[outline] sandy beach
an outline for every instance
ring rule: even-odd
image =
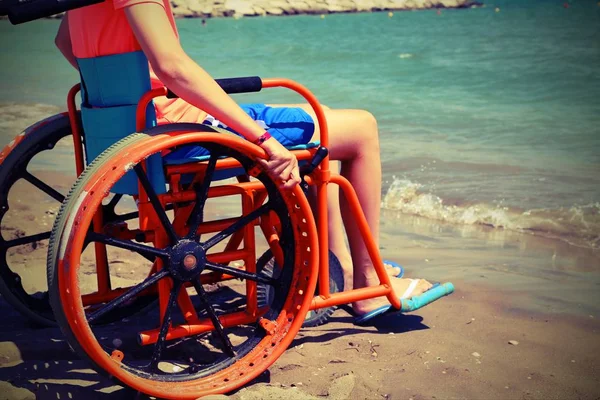
[[[236,391],[212,399],[359,400],[600,400],[600,91],[600,5],[599,1],[522,2],[499,0],[463,10],[446,9],[471,3],[463,0],[172,0],[181,42],[187,54],[216,78],[241,76],[286,77],[305,85],[328,107],[368,109],[378,120],[383,180],[380,250],[383,257],[404,265],[407,277],[454,283],[455,293],[411,314],[388,316],[367,327],[355,326],[349,312],[338,308],[326,325],[302,329],[282,356],[258,378]],[[149,398],[100,375],[72,350],[58,327],[41,327],[24,318],[0,294],[0,400],[124,400]],[[17,27],[0,20],[0,151],[27,126],[64,110],[66,93],[79,78],[53,45],[59,21],[43,20]],[[6,260],[29,294],[46,291],[46,261],[48,239],[7,249],[6,241],[49,231],[61,205],[21,179],[5,203],[0,186],[0,263]],[[71,136],[36,158],[27,171],[65,195],[75,180]],[[142,361],[145,351],[134,341],[139,331],[156,327],[159,312],[150,307],[97,328],[107,342]],[[149,262],[138,254],[110,248],[112,287],[128,287],[146,278]],[[208,363],[212,358],[198,358],[184,346],[202,344],[201,350],[213,355],[212,334],[169,343],[179,362]],[[296,103],[303,100],[281,89],[239,96],[238,102]],[[235,297],[246,285],[231,280],[230,291],[217,285],[206,288],[220,308],[236,307]],[[86,290],[95,291],[95,259],[89,251],[82,256],[81,285]],[[228,202],[208,202],[207,215],[238,216]],[[399,13],[397,8],[439,8]],[[245,340],[236,327],[229,333],[236,340]],[[122,205],[128,211],[136,207],[130,199]],[[381,12],[354,13],[361,10],[385,10]]]
[[[598,284],[573,264],[552,272],[561,277],[558,285],[546,276],[527,276],[518,272],[518,265],[540,262],[545,257],[550,264],[554,245],[523,237],[516,241],[497,241],[494,248],[483,232],[478,239],[472,231],[468,239],[421,233],[416,226],[429,222],[413,220],[400,225],[405,234],[399,238],[391,228],[384,229],[383,252],[387,257],[406,261],[410,275],[452,280],[458,289],[454,294],[413,314],[386,317],[373,326],[364,328],[353,325],[351,316],[338,309],[329,323],[321,327],[302,330],[285,354],[255,382],[230,395],[231,399],[313,399],[597,399],[600,394],[597,379],[600,349],[597,300]],[[144,398],[99,376],[71,351],[57,328],[34,327],[2,301],[0,307],[4,322],[0,330],[0,361],[1,399],[109,399]],[[24,258],[24,268],[31,268],[35,259]],[[398,243],[406,243],[406,248],[400,249]],[[40,269],[38,279],[45,279]]]
[[[338,309],[329,323],[317,328],[303,329],[283,356],[257,380],[227,397],[235,399],[599,399],[600,390],[597,377],[600,370],[599,254],[589,249],[581,249],[560,241],[486,227],[445,224],[422,218],[385,211],[382,216],[381,251],[385,258],[395,260],[406,266],[408,277],[424,277],[436,281],[452,281],[457,288],[454,294],[412,314],[386,317],[369,327],[354,326],[350,314]],[[0,399],[134,399],[145,398],[98,375],[68,347],[59,329],[35,327],[0,298],[0,314],[4,318],[0,328]],[[15,213],[3,223],[2,232],[13,232],[14,237],[51,225],[58,204],[29,193],[24,186],[14,209]],[[8,255],[24,280],[38,291],[45,288],[45,256],[47,240],[34,247],[17,248]],[[44,172],[41,176],[62,192],[73,179],[68,174]],[[138,278],[135,269],[125,268],[117,274],[119,285]],[[119,256],[124,266],[133,262],[124,253]],[[69,159],[54,160],[64,168]]]

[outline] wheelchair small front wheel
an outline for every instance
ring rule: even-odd
[[[344,292],[344,284],[343,271],[340,262],[333,252],[329,250],[329,285],[331,293]],[[336,310],[337,306],[332,306],[308,311],[303,324],[304,328],[316,327],[327,323],[330,318]],[[257,261],[257,270],[262,271],[268,274],[272,274],[275,271],[280,269],[276,262],[271,250],[267,250]],[[268,302],[273,293],[267,285],[259,285],[258,289]],[[315,295],[319,295],[318,282]]]
[[[259,173],[254,181],[237,185],[217,182],[217,161],[234,159],[245,172],[256,171],[256,158],[261,155],[259,148],[239,138],[195,124],[186,129],[179,124],[172,127],[161,127],[144,134],[133,134],[114,145],[96,159],[75,184],[62,207],[53,229],[48,257],[48,281],[51,303],[57,320],[72,347],[100,373],[146,394],[162,398],[193,399],[209,394],[229,392],[250,381],[269,367],[287,348],[300,328],[310,304],[316,283],[317,250],[316,229],[308,202],[299,187],[284,192],[264,173]],[[146,278],[127,287],[103,304],[95,304],[94,312],[87,312],[81,296],[86,289],[79,278],[85,273],[84,245],[95,241],[142,255],[149,264],[127,265],[128,268],[146,268]],[[132,239],[90,231],[92,217],[115,184],[128,171],[134,171],[143,186],[156,221],[152,233],[140,232]],[[211,151],[206,169],[183,186],[171,187],[164,194],[150,184],[142,163],[152,154],[167,153],[185,145],[197,145]],[[255,270],[256,250],[246,245],[255,243],[252,235],[259,220],[266,216],[282,229],[279,241],[284,261],[282,269],[269,275]],[[159,294],[158,308],[108,326],[94,325],[94,321],[115,307],[142,293],[153,290]],[[207,200],[220,193],[252,186],[246,197],[253,200],[255,191],[267,192],[254,205],[249,199],[237,218],[219,219],[205,207]],[[225,250],[217,247],[238,232],[243,232],[244,247]],[[273,296],[266,300],[256,293],[257,284],[265,284],[273,288]],[[245,268],[228,266],[230,258],[243,257]],[[149,236],[167,238],[169,243],[142,239]],[[211,287],[203,283],[216,276],[223,278]],[[176,210],[172,215],[164,211],[170,206]]]

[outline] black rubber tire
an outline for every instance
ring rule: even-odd
[[[34,323],[43,326],[57,326],[48,298],[48,291],[39,292],[34,296],[24,290],[21,277],[11,269],[7,259],[8,253],[8,243],[1,234],[5,227],[1,223],[9,208],[8,200],[12,186],[22,178],[22,174],[34,157],[44,151],[52,150],[58,141],[72,134],[69,118],[64,114],[58,114],[33,125],[25,130],[20,141],[13,146],[0,165],[0,294],[13,308]],[[154,302],[154,298],[146,297],[140,297],[134,303],[122,307],[107,315],[96,323],[102,324],[121,319],[134,313]],[[114,212],[110,214],[113,220],[120,218]],[[49,230],[46,236],[50,236]]]
[[[343,292],[344,286],[343,271],[338,259],[332,251],[329,251],[329,270],[330,292],[333,293]],[[303,324],[304,328],[316,327],[326,323],[338,307],[335,306],[313,310],[308,312]],[[257,261],[257,270],[262,271],[268,275],[272,275],[274,270],[279,268],[276,264],[273,256],[271,250],[267,250]],[[258,285],[259,296],[266,298],[269,302],[269,291],[266,286]],[[318,283],[314,294],[318,295]]]
[[[35,124],[24,131],[22,139],[10,151],[0,165],[0,292],[5,300],[16,310],[34,323],[44,326],[51,326],[56,325],[47,297],[47,292],[43,292],[38,296],[32,296],[24,290],[20,276],[11,269],[8,263],[8,247],[7,242],[2,235],[2,231],[6,228],[1,222],[9,209],[8,202],[9,193],[16,182],[21,179],[22,172],[25,171],[32,158],[43,151],[50,150],[63,138],[72,134],[68,117],[61,114],[49,118],[41,123]],[[15,140],[19,139],[19,135]]]

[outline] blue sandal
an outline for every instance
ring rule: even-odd
[[[402,313],[415,311],[437,300],[454,292],[454,287],[452,283],[443,283],[445,284],[436,283],[427,291],[417,296],[409,296],[419,280],[414,280],[402,297],[410,297],[407,299],[402,298],[402,308],[399,310],[392,307],[392,305],[386,305],[378,308],[364,315],[356,316],[353,321],[355,325],[362,326],[367,324],[377,317],[399,312]],[[383,263],[400,269],[400,273],[396,277],[401,279],[404,275],[404,270],[402,266],[392,261],[384,260]]]
[[[399,264],[393,261],[387,260],[383,260],[383,264],[386,265],[392,266],[394,268],[398,268],[400,272],[396,275],[396,278],[402,278],[404,275],[404,268]]]

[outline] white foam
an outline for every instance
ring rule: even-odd
[[[532,209],[524,211],[516,208],[482,203],[477,204],[451,205],[444,204],[443,199],[431,193],[424,192],[421,184],[412,182],[408,180],[395,178],[382,200],[382,208],[442,221],[454,224],[481,225],[518,231],[526,231],[550,237],[559,238],[576,245],[591,248],[600,248],[600,203],[573,206],[555,209]]]

